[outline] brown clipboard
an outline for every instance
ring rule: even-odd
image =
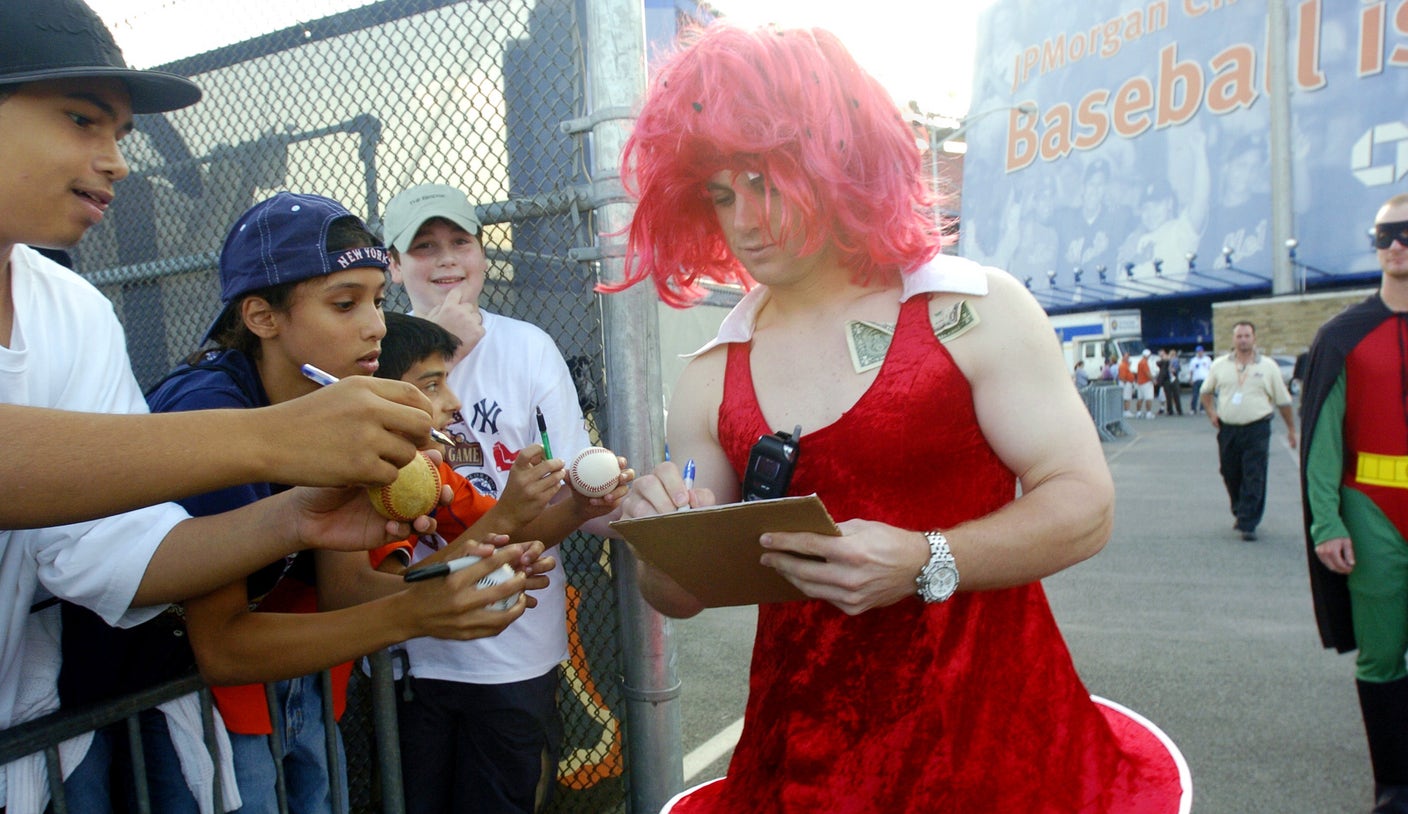
[[[735,606],[788,601],[806,598],[794,585],[758,561],[764,551],[757,541],[764,532],[812,532],[840,537],[840,532],[819,498],[813,495],[737,503],[653,516],[615,521],[609,524],[632,545],[640,558],[664,572],[707,607]]]

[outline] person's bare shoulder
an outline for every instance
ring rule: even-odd
[[[719,406],[721,404],[728,345],[723,344],[710,349],[691,359],[680,375],[672,394],[668,423],[672,433],[684,429],[689,432],[698,432],[716,426]]]
[[[687,389],[697,394],[716,388],[721,388],[725,370],[729,344],[720,344],[701,353],[691,359],[680,375],[676,390]]]
[[[973,326],[945,344],[970,381],[986,371],[1012,370],[1012,363],[1020,364],[1025,355],[1034,354],[1040,356],[1060,353],[1046,315],[1026,288],[1008,273],[998,269],[985,268],[989,291],[984,295],[945,293],[935,295],[931,302],[931,310],[952,308],[961,301],[972,312]]]

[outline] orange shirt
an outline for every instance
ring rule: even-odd
[[[1140,361],[1137,367],[1137,375],[1136,380],[1137,384],[1141,385],[1149,383],[1153,381],[1154,377],[1151,371],[1149,361],[1150,357],[1141,357]]]

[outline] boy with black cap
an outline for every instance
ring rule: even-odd
[[[200,89],[180,76],[128,69],[105,26],[81,0],[8,0],[0,6],[0,402],[0,431],[7,440],[0,470],[0,598],[0,729],[54,710],[59,624],[57,607],[30,613],[35,599],[65,598],[95,610],[111,623],[132,624],[156,615],[163,603],[209,591],[290,552],[316,545],[361,549],[406,535],[408,525],[382,523],[357,489],[296,490],[238,512],[195,520],[172,504],[103,517],[185,493],[283,473],[289,481],[325,484],[390,481],[396,463],[409,460],[415,444],[381,427],[399,429],[412,439],[426,439],[430,423],[423,396],[396,382],[366,382],[342,387],[307,410],[281,410],[253,416],[212,415],[165,419],[128,415],[147,411],[127,358],[124,336],[108,301],[86,281],[22,244],[69,247],[102,218],[127,170],[117,142],[133,128],[132,113],[171,110],[197,101]],[[42,756],[35,755],[0,769],[0,802],[10,814],[42,809],[48,796]],[[352,465],[329,463],[327,455],[307,455],[347,444],[348,438],[365,439],[372,449]],[[101,488],[75,489],[71,461],[75,439],[83,439],[83,478]],[[64,773],[70,772],[87,750],[87,735],[60,748]],[[277,418],[286,424],[274,437],[258,435]],[[322,445],[298,439],[303,431]]]

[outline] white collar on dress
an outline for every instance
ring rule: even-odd
[[[988,293],[988,281],[984,267],[969,259],[941,254],[907,274],[902,274],[901,304],[918,294],[945,292],[983,296]],[[683,354],[680,358],[693,358],[721,344],[747,342],[751,340],[758,315],[769,298],[767,286],[759,285],[747,293],[722,321],[717,336],[693,353]]]

